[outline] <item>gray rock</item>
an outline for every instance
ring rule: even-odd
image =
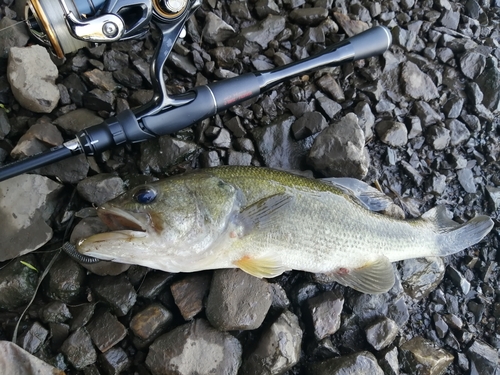
[[[276,375],[283,374],[292,368],[299,361],[300,357],[302,338],[302,333],[297,316],[289,311],[284,311],[271,326],[264,331],[258,343],[256,348],[243,363],[241,368],[238,374],[245,375]]]
[[[243,1],[235,1],[237,2],[232,2],[228,5],[230,5],[230,11],[234,18],[235,17],[236,17],[244,19],[252,19],[252,15],[249,10],[247,2]]]
[[[89,82],[91,86],[98,88],[106,92],[112,92],[117,90],[121,88],[120,84],[119,84],[114,80],[112,72],[104,71],[97,69],[89,71],[85,71],[82,76]]]
[[[93,342],[102,353],[106,352],[125,338],[127,334],[127,330],[124,325],[120,323],[116,317],[107,310],[101,310],[95,314],[87,325],[86,328]]]
[[[57,68],[50,58],[46,49],[37,45],[21,48],[13,46],[10,50],[7,71],[7,76],[14,96],[19,103],[28,110],[39,113],[49,113],[55,108],[58,103],[60,96],[59,90],[55,82],[58,76],[58,72]]]
[[[434,124],[440,121],[441,117],[427,102],[423,101],[417,101],[414,105],[413,111],[415,115],[421,119],[423,125],[426,126]]]
[[[221,128],[217,137],[213,140],[213,144],[215,147],[222,148],[229,148],[231,145],[231,136],[228,130],[224,128]]]
[[[214,150],[210,151],[203,151],[200,155],[200,163],[203,168],[207,168],[214,167],[221,165],[221,161],[218,153]]]
[[[341,324],[341,314],[343,307],[344,301],[343,297],[331,291],[328,291],[307,300],[307,303],[310,316],[311,316],[314,333],[316,340],[321,340],[324,338],[337,332]]]
[[[252,155],[245,152],[240,152],[232,150],[229,150],[228,153],[227,164],[230,165],[234,165],[247,166],[251,165],[252,161]]]
[[[408,141],[408,132],[406,127],[403,123],[395,121],[388,120],[378,122],[375,126],[375,129],[379,138],[384,143],[394,147],[401,147],[405,145]]]
[[[315,93],[315,97],[320,109],[327,117],[330,120],[334,118],[334,116],[342,110],[342,106],[338,103],[331,99],[325,96],[320,92],[319,91]]]
[[[328,10],[324,8],[320,7],[312,7],[310,8],[302,8],[293,10],[289,13],[289,17],[291,20],[293,22],[303,26],[317,26],[321,22],[325,20],[328,16]]]
[[[500,361],[499,356],[496,350],[492,347],[484,342],[480,340],[474,340],[472,344],[468,349],[466,353],[467,357],[470,361],[471,367],[471,374],[486,375],[498,375],[500,372]]]
[[[362,179],[368,173],[369,159],[364,144],[364,134],[359,126],[357,116],[351,112],[338,121],[332,124],[326,129],[321,132],[316,138],[309,154],[308,161],[312,168],[325,176],[348,177],[352,177]]]
[[[104,70],[112,72],[114,71],[121,70],[128,67],[129,62],[129,58],[128,54],[119,51],[115,49],[110,49],[103,52],[103,58]]]
[[[114,110],[114,106],[115,98],[114,94],[112,92],[104,91],[98,88],[93,89],[84,94],[83,99],[84,104],[87,109],[95,111],[105,111],[110,112]]]
[[[8,263],[0,269],[0,309],[10,311],[27,304],[32,298],[37,288],[39,273],[35,270],[22,263],[23,262],[38,269],[38,263],[33,255],[27,255],[17,259],[18,261]]]
[[[473,132],[478,131],[480,130],[482,126],[481,122],[477,116],[469,114],[462,114],[460,117],[465,123],[469,129],[469,130]]]
[[[103,173],[85,179],[79,182],[76,188],[81,197],[89,202],[99,206],[100,205],[118,196],[124,192],[124,182],[120,177],[109,174]]]
[[[460,19],[460,12],[456,11],[454,11],[450,9],[451,10],[446,10],[443,14],[440,20],[441,25],[448,28],[453,30],[457,30]]]
[[[266,280],[256,278],[238,269],[227,269],[223,270],[216,270],[213,275],[212,282],[206,304],[206,315],[208,320],[213,326],[222,331],[239,330],[251,330],[260,327],[271,305],[272,300],[269,285]]]
[[[480,88],[478,84],[474,82],[469,82],[466,86],[466,90],[468,95],[468,97],[472,103],[472,105],[476,107],[476,111],[478,110],[478,106],[480,106],[481,105],[483,101],[484,95]]]
[[[11,156],[18,158],[22,158],[33,155],[46,150],[50,147],[56,146],[63,143],[63,138],[57,127],[51,124],[46,117],[43,117],[34,124],[27,131],[19,140],[15,147],[11,152]]]
[[[338,12],[334,12],[333,15],[336,21],[339,25],[346,33],[347,37],[351,37],[364,31],[368,29],[369,25],[366,22],[358,20],[352,20],[348,15]]]
[[[169,135],[165,135],[158,139],[159,149],[159,153],[158,158],[160,170],[167,171],[171,168],[179,164],[193,159],[199,147],[194,142],[188,141],[173,137]]]
[[[453,361],[454,357],[450,353],[443,349],[438,347],[434,343],[419,336],[417,336],[400,346],[399,357],[400,363],[403,370],[411,374],[420,375],[439,375],[444,373],[448,367]]]
[[[11,130],[11,126],[6,112],[3,108],[0,108],[0,140],[3,140],[9,134]]]
[[[30,37],[25,24],[17,22],[12,19],[8,17],[4,16],[0,21],[0,29],[2,32],[0,35],[0,58],[7,59],[11,47],[24,47],[28,42]]]
[[[270,15],[255,25],[242,29],[240,33],[247,41],[252,42],[258,43],[262,48],[267,48],[270,41],[275,40],[279,33],[281,33],[285,28],[286,18],[281,16]]]
[[[53,233],[51,228],[47,223],[53,214],[62,190],[63,186],[43,176],[23,174],[4,181],[0,182],[0,213],[2,217],[2,223],[0,230],[3,246],[3,250],[0,254],[0,261],[11,259],[30,252],[39,248],[51,239]]]
[[[465,124],[460,121],[455,119],[445,121],[446,126],[450,131],[450,146],[456,146],[467,141],[471,135]]]
[[[98,356],[99,369],[101,369],[107,374],[120,374],[130,366],[130,361],[128,353],[123,349],[119,347],[114,347],[103,353]]]
[[[44,323],[63,323],[72,318],[72,316],[66,304],[60,301],[54,301],[42,307],[40,311],[40,317]]]
[[[203,302],[208,293],[210,285],[211,277],[210,273],[199,272],[188,275],[173,283],[170,287],[175,303],[179,309],[184,320],[192,320],[197,314],[203,310]]]
[[[477,191],[476,185],[474,180],[474,176],[472,170],[469,168],[464,168],[457,171],[458,180],[460,184],[467,193],[470,193],[475,194]]]
[[[214,58],[219,67],[228,69],[233,67],[235,63],[239,62],[239,56],[242,52],[238,49],[233,47],[221,46],[222,47],[217,47],[209,51],[210,55]]]
[[[270,124],[264,127],[255,128],[251,131],[257,150],[267,167],[290,170],[302,170],[306,169],[306,155],[310,148],[313,141],[312,137],[307,138],[298,142],[293,139],[290,129],[295,120],[294,116],[284,116],[278,118]]]
[[[433,316],[433,321],[437,336],[442,339],[445,337],[448,332],[449,328],[445,321],[444,320],[440,314],[434,313]]]
[[[383,370],[385,375],[399,375],[399,369],[400,369],[398,357],[398,350],[395,346],[391,348],[386,350],[384,350],[380,353],[378,361],[380,366]]]
[[[178,70],[186,75],[191,76],[196,76],[197,72],[196,68],[189,57],[187,56],[183,56],[179,54],[172,51],[169,56],[168,61],[172,63]]]
[[[259,18],[264,18],[271,14],[274,15],[279,15],[280,11],[280,9],[274,0],[258,0],[255,4],[255,10]]]
[[[82,154],[71,158],[65,159],[56,163],[46,166],[40,169],[40,173],[45,175],[58,177],[56,178],[64,183],[76,184],[87,176],[90,166],[86,156]]]
[[[77,369],[82,369],[89,365],[95,363],[97,359],[97,355],[89,335],[85,328],[80,328],[74,332],[66,339],[61,347],[61,351],[67,358],[70,363]]]
[[[139,89],[142,87],[144,74],[135,72],[137,71],[127,67],[113,72],[113,78],[120,84],[128,88],[135,89]],[[110,101],[112,95],[108,95],[105,102],[106,106],[113,105],[114,103]],[[137,68],[137,65],[133,65]],[[147,75],[146,78],[147,81]],[[113,97],[114,100],[114,94]]]
[[[404,63],[401,72],[401,78],[404,85],[404,90],[407,95],[414,99],[423,99],[425,102],[439,97],[439,93],[436,86],[428,75],[421,71],[417,65],[409,61]]]
[[[153,375],[162,375],[170,373],[185,374],[197,374],[201,375],[218,374],[236,375],[241,364],[242,349],[238,340],[230,334],[218,331],[213,328],[203,319],[198,319],[180,326],[157,338],[150,347],[146,360],[146,364]]]
[[[38,322],[34,322],[29,329],[20,336],[17,341],[20,346],[28,352],[32,354],[36,352],[44,345],[46,340],[49,335],[49,331],[42,325]]]
[[[368,343],[373,346],[375,350],[379,351],[389,346],[394,340],[399,332],[399,328],[397,324],[391,319],[384,317],[365,328],[366,335]]]
[[[354,112],[358,118],[358,123],[360,127],[363,131],[365,136],[365,142],[369,141],[373,136],[373,127],[375,123],[375,117],[372,112],[368,103],[366,102],[359,102],[354,109]]]
[[[319,87],[325,92],[329,94],[333,100],[337,102],[341,102],[345,101],[345,95],[342,89],[336,79],[330,74],[326,74],[319,78],[316,82]]]
[[[426,136],[426,142],[436,150],[442,150],[446,148],[449,144],[451,140],[450,131],[442,126],[436,125],[432,125],[427,128],[425,136]]]
[[[102,123],[103,119],[97,115],[92,111],[85,108],[80,108],[73,111],[67,113],[61,116],[54,120],[54,124],[57,125],[71,133],[74,134],[88,127]]]
[[[419,300],[425,297],[437,287],[444,277],[445,267],[442,259],[438,257],[427,257],[425,258],[418,258],[405,260],[403,261],[402,276],[402,282],[405,292],[414,299]]]
[[[493,211],[499,210],[497,209],[500,208],[500,187],[486,186],[486,190],[488,195],[490,205],[491,205]]]
[[[114,314],[119,317],[126,315],[135,304],[137,297],[137,293],[125,275],[121,274],[117,276],[112,276],[96,277],[92,279],[90,285],[95,294],[102,300],[106,302],[111,308]]]
[[[203,38],[206,42],[214,44],[225,41],[229,38],[235,35],[235,29],[229,25],[225,22],[219,17],[212,12],[208,12],[205,21],[205,25],[202,32]]]
[[[500,72],[494,59],[489,58],[485,69],[482,74],[479,75],[475,81],[479,86],[484,95],[483,103],[486,107],[488,109],[494,113],[497,113],[500,109]]]
[[[447,271],[447,273],[450,278],[455,286],[460,289],[463,294],[467,295],[470,290],[471,286],[470,282],[465,278],[463,274],[459,272],[456,268],[452,266],[448,266]]]
[[[460,97],[454,95],[449,98],[445,104],[443,108],[444,113],[448,119],[455,119],[459,117],[461,113],[465,100],[464,98]]]
[[[133,316],[130,322],[130,328],[134,335],[143,342],[148,342],[152,341],[172,325],[174,319],[174,315],[162,305],[154,302]]]
[[[246,130],[241,122],[240,117],[236,116],[233,117],[227,121],[225,121],[224,125],[228,128],[235,137],[240,138],[245,136],[246,134]]]
[[[300,140],[308,137],[319,132],[328,127],[328,124],[325,119],[321,113],[313,111],[315,112],[307,112],[293,123],[291,129],[295,139]]]
[[[52,299],[61,301],[68,304],[72,303],[80,299],[84,291],[84,287],[86,272],[78,263],[62,253],[50,269],[49,272],[44,280],[44,289],[47,296]]]
[[[476,79],[484,70],[486,65],[486,56],[481,53],[473,51],[468,51],[460,57],[460,67],[464,75],[468,78],[472,80]]]
[[[312,364],[308,373],[312,375],[337,375],[360,374],[381,375],[385,374],[378,364],[374,355],[366,351],[356,353],[352,354],[330,359],[319,363]]]

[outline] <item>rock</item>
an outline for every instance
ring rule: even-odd
[[[17,341],[20,346],[28,352],[33,354],[37,352],[42,346],[45,342],[49,334],[49,331],[39,323],[36,322],[31,325],[31,327],[19,337]]]
[[[494,113],[497,113],[500,109],[500,71],[497,66],[497,63],[492,59],[488,57],[486,67],[483,72],[479,75],[475,81],[479,86],[484,95],[483,103],[486,107],[488,109]]]
[[[354,112],[358,118],[358,123],[364,133],[365,137],[365,142],[368,142],[373,136],[373,127],[375,123],[375,117],[372,112],[368,103],[366,102],[360,102],[355,106]]]
[[[333,100],[337,102],[341,102],[345,101],[345,97],[344,93],[342,89],[336,80],[333,76],[329,74],[325,74],[320,78],[316,82],[319,87],[325,92],[329,94]]]
[[[271,41],[276,39],[277,35],[282,32],[285,28],[286,18],[281,16],[270,15],[255,25],[242,29],[240,33],[243,38],[248,41],[258,43],[262,48],[266,48]]]
[[[229,148],[231,145],[231,136],[228,130],[224,128],[222,128],[217,136],[213,141],[213,145],[216,147],[221,148]]]
[[[63,252],[51,267],[48,274],[44,280],[44,285],[45,294],[50,298],[61,301],[65,303],[72,303],[78,300],[84,291],[85,271],[78,263],[67,256]]]
[[[60,96],[59,91],[55,82],[58,76],[58,72],[57,68],[50,58],[46,49],[37,45],[33,45],[25,48],[13,47],[10,50],[7,71],[7,76],[14,96],[19,103],[28,110],[39,113],[49,113],[57,106]]]
[[[334,12],[333,15],[336,21],[339,25],[345,32],[348,37],[351,37],[364,31],[368,29],[369,25],[365,22],[357,20],[352,20],[345,14],[338,12]]]
[[[497,375],[499,371],[500,361],[499,356],[497,352],[494,348],[480,340],[474,340],[472,344],[467,350],[466,354],[468,359],[470,360],[471,370],[471,374],[486,375],[492,374]]]
[[[122,348],[118,347],[114,347],[103,353],[101,353],[98,357],[99,368],[103,370],[106,374],[110,374],[117,375],[122,373],[130,364],[130,360],[127,353]]]
[[[224,46],[220,46],[222,47],[217,47],[209,51],[211,55],[217,63],[219,67],[229,69],[233,67],[235,63],[239,62],[239,57],[241,53],[239,49],[232,47]]]
[[[166,285],[169,284],[174,276],[174,274],[169,273],[155,270],[151,270],[151,271],[141,278],[141,283],[140,288],[137,295],[141,298],[153,300],[163,293],[165,293]]]
[[[168,61],[172,63],[176,68],[184,74],[192,76],[196,76],[197,72],[196,68],[188,57],[180,55],[172,51],[169,56]]]
[[[118,320],[113,314],[106,310],[101,310],[95,314],[86,327],[89,334],[93,342],[102,353],[106,352],[119,342],[124,339],[127,334],[126,328]]]
[[[256,348],[243,363],[238,373],[242,375],[258,374],[267,375],[274,375],[283,374],[292,368],[299,361],[300,357],[302,338],[302,333],[297,316],[289,311],[284,311],[272,325],[264,331],[258,343]]]
[[[344,298],[332,291],[328,291],[307,300],[307,302],[309,313],[311,317],[315,337],[318,341],[337,332],[340,327],[341,321],[341,314],[344,302]]]
[[[475,194],[477,191],[476,185],[474,180],[474,176],[472,170],[469,168],[464,168],[457,171],[458,180],[460,184],[467,193],[470,193]]]
[[[98,206],[124,193],[124,182],[120,177],[109,174],[103,173],[85,179],[79,182],[76,189],[80,196],[89,202]]]
[[[293,22],[303,26],[316,26],[323,21],[328,17],[328,10],[324,8],[318,7],[314,7],[310,8],[301,8],[292,10],[289,14],[289,17],[291,20]]]
[[[203,302],[209,290],[211,278],[211,273],[200,273],[195,273],[187,275],[180,280],[173,283],[170,287],[175,303],[179,309],[184,320],[192,320],[197,314],[203,310]]]
[[[82,369],[87,366],[93,364],[97,359],[97,355],[89,335],[85,328],[80,328],[74,332],[66,339],[61,347],[61,351],[67,358],[70,363],[77,369]]]
[[[399,331],[398,325],[391,319],[384,317],[365,328],[366,335],[368,343],[373,346],[375,350],[379,351],[389,346],[393,342]]]
[[[351,177],[362,179],[368,173],[369,159],[364,144],[364,135],[358,123],[358,119],[355,114],[350,113],[324,130],[317,136],[309,153],[308,161],[313,169],[327,177],[333,176],[340,177]]]
[[[51,239],[53,233],[51,227],[47,224],[54,212],[62,191],[63,186],[43,176],[23,174],[4,181],[0,182],[0,213],[3,225],[0,226],[0,234],[3,245],[3,250],[0,254],[0,261],[11,259],[38,249]]]
[[[206,315],[208,320],[213,326],[222,331],[241,330],[251,330],[260,327],[271,305],[272,300],[269,285],[266,280],[256,278],[238,269],[227,269],[223,270],[217,270],[214,272],[210,289],[206,304]]]
[[[38,269],[38,264],[33,255],[27,255],[19,258],[14,262],[10,262],[0,269],[0,309],[9,311],[25,305],[31,300],[36,291],[39,276],[39,272],[26,265],[31,265]]]
[[[443,349],[438,347],[432,342],[425,339],[419,336],[417,336],[401,345],[400,348],[399,357],[402,368],[409,373],[417,375],[440,375],[444,373],[448,367],[453,361],[454,357],[450,353]]]
[[[82,154],[71,158],[65,159],[56,163],[45,166],[40,169],[40,173],[46,175],[57,177],[60,181],[64,183],[77,184],[78,182],[86,177],[90,167],[86,156]]]
[[[432,125],[427,128],[426,133],[426,142],[430,145],[436,150],[442,150],[446,148],[449,144],[451,140],[450,131],[442,126],[436,125]]]
[[[374,355],[366,351],[356,353],[352,354],[330,359],[319,363],[312,364],[308,373],[312,375],[336,375],[359,374],[384,375],[383,371],[378,364]]]
[[[94,277],[91,281],[91,288],[99,298],[107,303],[111,308],[114,314],[119,317],[126,315],[135,304],[137,296],[136,292],[125,275],[121,274],[113,277],[112,276]]]
[[[47,305],[42,308],[40,312],[40,317],[44,323],[63,323],[72,318],[72,315],[69,310],[66,304],[60,301],[53,301]]]
[[[460,57],[460,67],[464,75],[468,78],[472,80],[476,79],[479,75],[483,72],[486,65],[486,56],[478,52],[473,51],[469,51],[465,53]]]
[[[408,138],[408,134],[406,126],[402,123],[396,121],[388,120],[386,121],[381,121],[376,124],[375,127],[377,134],[383,143],[387,144],[394,147],[401,147],[407,144]]]
[[[424,258],[420,258],[408,259],[403,261],[402,276],[402,282],[405,292],[414,299],[419,300],[426,297],[430,293],[437,287],[444,277],[445,267],[442,259],[437,257],[428,257]]]
[[[49,122],[47,118],[43,117],[31,126],[25,134],[21,137],[11,153],[12,157],[20,159],[29,156],[45,151],[50,147],[56,146],[63,143],[63,137],[57,128]]]
[[[128,67],[123,69],[113,72],[113,78],[120,84],[128,88],[133,89],[141,89],[143,82],[143,75],[138,73],[134,70]],[[105,105],[114,107],[114,103],[110,99],[114,99],[114,95],[110,95],[106,97]],[[148,77],[146,74],[146,81]]]
[[[297,142],[293,139],[290,129],[296,119],[292,116],[284,116],[278,118],[267,126],[254,128],[251,132],[254,139],[257,150],[267,167],[289,170],[301,170],[306,169],[306,155],[313,141],[310,137]]]
[[[486,186],[486,190],[489,198],[489,201],[493,211],[499,210],[497,209],[500,208],[500,187]]]
[[[403,83],[405,94],[414,99],[422,99],[425,101],[429,101],[438,97],[439,97],[438,89],[429,76],[421,71],[417,65],[409,61],[404,63],[401,72],[401,78]]]
[[[437,122],[441,121],[441,117],[427,102],[423,101],[416,101],[414,105],[413,111],[416,116],[420,118],[424,126],[428,126],[436,123]]]
[[[115,49],[110,49],[103,52],[103,58],[104,70],[112,72],[114,71],[121,70],[128,67],[129,62],[129,58],[128,54],[119,51]]]
[[[228,333],[216,331],[204,319],[198,319],[180,326],[157,338],[150,347],[146,360],[146,364],[153,375],[180,374],[197,374],[201,375],[220,374],[236,375],[241,364],[241,358],[242,352],[241,345],[237,339]]]
[[[455,96],[451,96],[444,105],[443,110],[444,113],[448,119],[455,119],[459,117],[461,113],[465,100],[464,98]]]
[[[257,14],[260,19],[264,18],[271,14],[274,15],[279,15],[280,11],[280,9],[274,0],[258,0],[255,4],[255,10]]]
[[[465,124],[460,121],[455,119],[445,121],[447,127],[450,131],[450,146],[456,146],[467,141],[471,135]]]
[[[3,140],[9,134],[11,130],[11,126],[6,112],[3,108],[0,108],[0,140]]]
[[[84,104],[87,109],[95,111],[103,111],[110,112],[114,110],[114,106],[115,98],[114,94],[112,92],[104,91],[98,88],[93,89],[84,94],[83,99]]]
[[[463,294],[466,295],[469,293],[471,285],[469,281],[454,267],[452,266],[448,266],[447,271],[447,273],[450,278],[455,286],[460,289]]]
[[[143,341],[148,342],[153,340],[173,323],[174,315],[162,305],[157,303],[153,303],[141,311],[134,315],[130,323],[130,328],[136,337]]]
[[[57,118],[53,123],[68,131],[73,134],[75,134],[84,129],[88,127],[102,123],[103,119],[97,115],[92,111],[85,108],[80,108],[73,111],[67,113]]]
[[[160,156],[160,160],[161,166],[163,170],[168,170],[169,168],[187,160],[191,160],[199,147],[195,143],[188,141],[186,141],[166,135],[159,138]]]
[[[307,112],[293,123],[291,129],[295,139],[300,140],[308,137],[319,132],[328,127],[328,125],[325,119],[321,113],[313,111],[315,112]]]
[[[246,130],[241,122],[241,121],[240,117],[236,116],[233,117],[227,121],[225,121],[224,125],[228,128],[235,137],[240,138],[245,136],[246,134]]]
[[[0,366],[4,374],[17,375],[24,375],[36,372],[37,375],[65,375],[65,372],[57,368],[52,366],[21,348],[19,346],[12,342],[2,340],[0,343]]]
[[[456,11],[454,11],[450,9],[451,10],[446,10],[443,14],[440,20],[441,25],[448,28],[453,30],[457,30],[460,19],[460,12]]]
[[[342,106],[338,103],[327,97],[322,94],[322,93],[318,91],[315,93],[315,97],[321,111],[326,115],[329,120],[333,119],[336,114],[342,110]]]
[[[383,370],[385,375],[399,375],[399,369],[400,369],[398,357],[398,350],[396,347],[392,347],[392,348],[384,350],[380,353],[378,361],[380,366]]]
[[[0,29],[2,32],[0,35],[0,58],[7,59],[10,51],[11,47],[24,47],[28,42],[30,37],[25,25],[21,23],[17,22],[12,19],[8,17],[4,16],[0,21]]]
[[[203,39],[209,43],[215,44],[226,41],[229,38],[235,35],[235,29],[229,25],[225,22],[219,17],[212,12],[208,12],[205,21],[205,25],[202,32]]]

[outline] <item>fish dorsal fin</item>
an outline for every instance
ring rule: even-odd
[[[342,191],[344,193],[354,198],[362,206],[372,211],[382,211],[384,210],[393,203],[392,199],[375,188],[358,179],[345,177],[339,178],[332,177],[328,178],[320,179],[320,181],[331,185]]]
[[[384,293],[391,289],[395,281],[394,270],[390,261],[385,256],[381,256],[377,260],[370,262],[359,268],[350,269],[342,268],[328,274],[335,280],[335,281],[343,285],[348,286],[363,293],[372,294]]]
[[[245,256],[240,259],[232,263],[239,268],[251,275],[260,278],[270,278],[275,277],[281,274],[286,270],[277,258],[271,257],[253,258],[249,256]]]
[[[265,227],[279,219],[279,214],[286,210],[294,200],[293,196],[286,194],[276,194],[260,200],[247,207],[238,214],[238,219],[243,228],[242,236],[247,235],[256,229]]]
[[[441,230],[454,228],[460,225],[448,217],[446,207],[443,205],[439,205],[429,210],[422,215],[421,218],[434,224]]]

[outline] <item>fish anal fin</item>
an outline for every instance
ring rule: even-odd
[[[275,259],[271,257],[255,258],[249,256],[245,256],[240,259],[233,262],[233,264],[247,273],[253,276],[260,278],[272,278],[277,276],[283,273],[286,269]]]
[[[363,293],[374,294],[385,293],[393,287],[395,281],[394,270],[390,261],[386,257],[382,256],[374,261],[367,263],[361,267],[357,268],[340,268],[328,274],[332,279],[341,284],[350,287]]]

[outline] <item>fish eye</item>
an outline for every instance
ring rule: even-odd
[[[133,196],[133,197],[136,202],[142,204],[147,204],[152,203],[155,199],[157,195],[157,193],[153,188],[149,187],[144,187],[135,192]]]

